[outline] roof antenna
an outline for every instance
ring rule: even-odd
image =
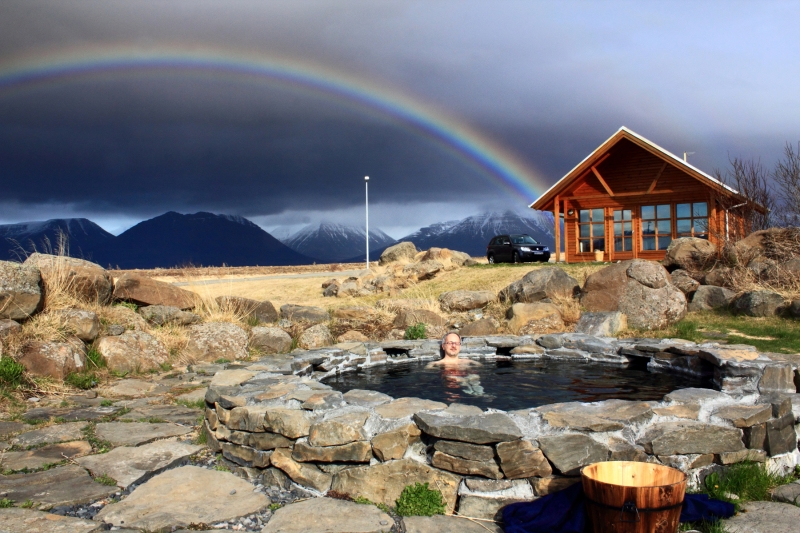
[[[692,155],[696,153],[697,152],[688,152],[684,151],[683,154],[684,163],[685,162],[687,162],[687,157],[688,155]]]

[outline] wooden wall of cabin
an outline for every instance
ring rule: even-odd
[[[714,200],[715,192],[700,181],[631,142],[624,139],[611,149],[611,155],[597,166],[597,171],[615,196],[611,196],[599,179],[590,171],[559,195],[562,203],[560,211],[564,214],[565,249],[567,262],[595,261],[594,253],[578,253],[578,210],[603,208],[606,241],[604,261],[612,261],[636,258],[655,260],[663,259],[665,250],[642,251],[641,206],[671,204],[673,238],[676,238],[676,226],[675,205],[679,203],[696,202],[708,202],[709,238],[714,243],[724,237],[725,220],[723,212]],[[629,252],[614,252],[613,229],[613,213],[614,209],[630,209],[632,213],[633,250]],[[729,228],[740,218],[733,214],[729,214]],[[568,215],[571,208],[575,214]]]

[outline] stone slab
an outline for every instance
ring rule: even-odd
[[[23,447],[37,446],[39,445],[80,440],[84,437],[82,431],[87,426],[87,422],[73,422],[54,425],[23,433],[14,438],[9,441],[12,445]]]
[[[101,526],[95,521],[63,516],[31,509],[17,508],[0,509],[0,533],[91,533],[99,530]]]
[[[406,533],[488,533],[502,533],[502,530],[498,524],[486,522],[476,522],[453,516],[436,515],[431,517],[417,516],[411,516],[403,518]]]
[[[800,505],[800,484],[796,480],[795,482],[780,486],[773,491],[772,497],[773,501],[792,504],[795,505]]]
[[[123,379],[112,384],[101,388],[103,394],[110,397],[137,398],[149,396],[158,393],[159,384],[153,382],[136,379]],[[160,387],[166,389],[165,387]]]
[[[115,446],[138,446],[152,442],[156,440],[184,435],[193,431],[190,427],[170,423],[111,422],[107,423],[100,423],[96,425],[95,433],[98,438],[109,442]]]
[[[6,421],[0,421],[0,440],[4,439],[11,436],[21,432],[25,429],[29,427],[28,425],[20,422]]]
[[[48,420],[52,418],[57,418],[67,422],[82,421],[91,421],[98,420],[109,417],[122,410],[122,406],[110,406],[106,407],[98,406],[75,409],[65,408],[46,408],[32,409],[24,414],[23,418],[27,420]]]
[[[422,411],[439,410],[443,410],[447,408],[446,404],[429,400],[425,400],[417,398],[400,398],[387,403],[375,407],[375,412],[382,417],[389,419],[396,419],[408,417]]]
[[[522,437],[521,431],[509,416],[502,413],[488,413],[477,416],[445,416],[433,413],[418,413],[414,415],[414,420],[424,433],[439,438],[479,444],[485,444],[516,440]]]
[[[130,485],[141,481],[166,469],[177,465],[186,460],[193,454],[203,449],[203,447],[173,440],[155,441],[138,447],[119,447],[107,453],[83,457],[76,460],[80,465],[86,468],[95,476],[105,475],[114,479],[119,487],[125,489]]]
[[[731,518],[722,522],[727,533],[796,533],[800,522],[800,508],[787,503],[765,502],[748,502],[741,507],[743,511]]]
[[[95,520],[118,526],[149,531],[158,531],[163,529],[186,527],[192,524],[212,524],[258,512],[269,504],[270,500],[262,494],[253,492],[253,485],[229,473],[192,466],[185,466],[167,471],[154,477],[134,490],[128,497],[117,503],[106,506],[96,516]]]
[[[388,532],[394,524],[393,518],[374,506],[327,498],[313,498],[308,500],[287,505],[277,510],[274,515],[262,530],[262,533],[374,533]]]
[[[731,423],[738,428],[752,427],[752,426],[763,423],[770,419],[772,414],[772,407],[768,404],[758,404],[754,405],[730,405],[721,407],[714,411],[713,415]]]
[[[343,394],[344,400],[350,404],[371,407],[385,404],[390,402],[394,399],[390,396],[376,391],[356,389],[353,389]]]
[[[103,485],[94,481],[90,475],[82,467],[75,465],[69,465],[31,474],[16,474],[5,476],[0,476],[0,498],[6,498],[19,502],[24,502],[30,498],[40,508],[50,508],[55,506],[83,504],[106,497],[117,491],[117,487]]]
[[[643,446],[648,453],[659,455],[710,454],[738,451],[744,449],[743,434],[741,429],[740,429],[688,421],[658,423],[651,425],[637,443]]]
[[[583,466],[594,463],[607,460],[610,452],[608,447],[583,434],[560,434],[539,438],[540,448],[547,458],[562,474],[571,475],[576,473]]]
[[[41,468],[46,465],[57,463],[91,453],[92,449],[88,441],[73,441],[71,442],[56,444],[21,452],[7,452],[0,456],[0,470],[4,471],[8,470],[17,471],[25,469],[34,470]]]
[[[128,413],[119,417],[118,420],[148,421],[169,422],[191,426],[196,426],[202,413],[200,410],[180,406],[170,405],[154,405],[135,408]]]

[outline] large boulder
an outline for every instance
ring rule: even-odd
[[[110,370],[121,372],[145,372],[151,370],[158,370],[159,366],[169,361],[169,354],[165,346],[156,338],[142,331],[126,331],[123,335],[102,337],[97,343],[97,350],[104,358]]]
[[[231,361],[247,358],[248,354],[247,348],[248,340],[246,332],[239,326],[224,322],[209,322],[188,327],[189,340],[183,352],[187,356],[196,361],[214,361],[220,359]]]
[[[670,283],[670,276],[666,269],[658,263],[644,260],[633,260],[614,264],[590,275],[586,281],[580,303],[590,312],[602,312],[619,311],[628,316],[628,325],[640,329],[661,329],[682,319],[687,311],[686,297],[683,292]]]
[[[82,371],[85,367],[85,351],[82,342],[76,339],[72,342],[42,342],[38,341],[27,344],[23,349],[18,362],[22,364],[30,374],[34,376],[51,377],[62,381],[70,373]]]
[[[702,270],[714,257],[717,251],[716,245],[705,239],[690,237],[685,237],[672,240],[666,251],[665,257],[661,264],[670,271],[677,269],[692,271]]]
[[[255,327],[251,329],[250,340],[250,345],[262,352],[267,354],[286,353],[291,349],[292,339],[290,335],[280,328],[274,327]]]
[[[323,324],[317,324],[305,330],[298,338],[298,346],[305,349],[312,349],[324,347],[332,344],[333,340],[331,332],[327,325]]]
[[[423,254],[420,260],[425,261],[432,260],[441,262],[447,266],[448,264],[452,267],[456,267],[463,266],[471,260],[471,257],[466,253],[445,248],[432,247]]]
[[[221,309],[231,311],[246,318],[252,317],[256,319],[260,322],[269,323],[273,323],[278,321],[278,313],[273,304],[269,301],[259,301],[246,298],[233,296],[220,296],[215,299]]]
[[[444,266],[441,262],[433,260],[427,260],[414,263],[408,264],[403,267],[402,272],[403,275],[411,280],[420,281],[431,279],[444,270]]]
[[[43,296],[41,288],[41,278],[39,269],[34,266],[5,261],[0,261],[0,319],[7,319],[18,320],[25,319],[40,310],[43,304]]]
[[[412,242],[402,242],[386,248],[380,257],[379,262],[380,265],[384,265],[402,260],[413,260],[417,253],[417,250],[415,246]]]
[[[370,322],[376,320],[378,317],[378,313],[374,308],[366,306],[350,306],[348,307],[342,307],[335,309],[332,313],[334,318],[341,320],[363,322]]]
[[[76,337],[85,342],[93,342],[97,337],[100,330],[100,322],[96,313],[92,311],[75,309],[60,310],[55,312],[64,327],[74,333]]]
[[[498,325],[494,319],[490,318],[483,318],[467,324],[459,330],[459,334],[463,337],[496,335],[498,329]]]
[[[159,305],[172,306],[184,310],[194,308],[196,295],[189,291],[182,289],[171,284],[155,280],[148,277],[136,274],[128,273],[117,279],[114,288],[113,296],[114,300],[129,301],[141,305]]]
[[[417,324],[422,323],[434,326],[445,326],[446,320],[434,312],[422,309],[404,309],[399,311],[395,317],[393,324],[394,328],[404,329]]]
[[[324,309],[320,307],[310,306],[304,306],[292,304],[286,304],[280,307],[280,314],[281,318],[297,322],[302,321],[314,324],[326,322],[330,319],[328,312]]]
[[[735,313],[758,317],[763,317],[774,316],[781,313],[785,309],[784,298],[779,294],[768,291],[749,291],[739,296],[732,304],[732,308]]]
[[[104,268],[95,263],[71,257],[34,253],[26,259],[25,264],[38,267],[41,273],[43,284],[46,291],[50,286],[65,291],[81,300],[87,302],[96,302],[102,305],[108,304],[111,300],[114,286],[112,277]]]
[[[354,498],[360,497],[365,498],[374,502],[394,506],[404,488],[415,483],[428,483],[431,488],[441,490],[447,513],[452,513],[455,508],[458,487],[462,477],[410,459],[402,459],[373,465],[344,469],[334,475],[331,490],[349,495]]]
[[[565,326],[563,320],[560,310],[554,304],[538,302],[536,303],[516,303],[512,305],[507,314],[508,321],[508,329],[512,332],[519,334],[525,328],[527,333],[551,333],[563,331]]]
[[[495,298],[495,294],[491,291],[477,291],[458,290],[444,293],[439,296],[439,301],[443,310],[447,312],[459,312],[482,308],[492,302]]]
[[[578,294],[580,290],[578,282],[559,267],[543,267],[531,271],[521,279],[509,285],[499,293],[499,298],[503,301],[530,303],[544,299],[557,297],[566,298],[571,298]]]
[[[179,325],[189,325],[201,322],[202,318],[198,315],[187,311],[182,311],[176,307],[161,305],[152,305],[139,308],[138,312],[148,323],[158,326],[162,326],[169,323],[173,323]]]
[[[602,337],[612,337],[627,329],[627,316],[617,311],[614,312],[582,313],[578,322],[575,327],[575,332]]]
[[[689,306],[689,311],[695,312],[711,310],[721,308],[727,308],[734,299],[737,294],[733,291],[723,287],[708,285],[702,285],[695,291]]]
[[[681,269],[676,269],[671,274],[671,283],[681,290],[688,298],[697,290],[700,285],[700,283],[691,276],[688,271]]]

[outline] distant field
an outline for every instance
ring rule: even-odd
[[[421,282],[392,296],[386,293],[362,297],[326,298],[322,296],[322,282],[330,278],[343,279],[347,276],[336,272],[364,269],[364,263],[325,265],[310,265],[290,267],[232,267],[155,270],[140,272],[165,281],[180,282],[182,287],[197,293],[206,298],[213,298],[224,295],[238,296],[261,300],[270,300],[278,307],[286,303],[292,303],[332,308],[356,305],[372,305],[379,300],[387,298],[421,298],[435,301],[441,293],[458,289],[499,291],[531,270],[551,265],[535,263],[487,265],[484,258],[479,258],[480,264],[439,274],[435,279]],[[582,265],[559,265],[582,284],[588,274],[601,268],[602,264],[586,264]],[[286,274],[306,274],[315,273],[331,273],[319,277],[285,278]],[[382,273],[384,269],[371,262],[371,269],[377,273]],[[275,276],[274,279],[241,280],[245,278]],[[204,284],[209,280],[231,280],[227,282]]]

